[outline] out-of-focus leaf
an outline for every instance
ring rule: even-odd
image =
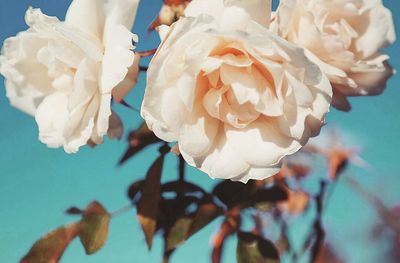
[[[288,194],[285,188],[279,185],[276,185],[270,188],[258,189],[252,194],[248,197],[250,203],[252,204],[267,203],[265,202],[272,203],[278,202],[280,201],[287,200],[288,198]]]
[[[236,206],[244,202],[249,199],[250,194],[254,193],[256,189],[255,186],[254,181],[249,181],[246,185],[240,182],[236,182],[225,180],[217,185],[214,189],[212,193],[216,196],[226,205],[230,208]]]
[[[149,249],[151,249],[153,237],[156,229],[157,223],[156,221],[157,217],[159,204],[161,193],[161,186],[160,182],[164,160],[164,154],[162,154],[152,165],[147,173],[146,178],[141,190],[141,196],[139,200],[137,205],[137,209],[138,219],[142,227],[146,240]]]
[[[169,251],[174,249],[185,241],[185,238],[192,222],[193,218],[191,217],[183,217],[178,219],[169,231],[168,230],[166,241],[166,251]]]
[[[79,215],[83,214],[84,211],[79,208],[75,207],[72,207],[68,208],[65,212],[66,214],[71,215]]]
[[[64,252],[66,248],[69,244],[79,233],[80,227],[78,223],[75,223],[55,230],[51,232],[36,242],[32,247],[28,253],[20,262],[23,263],[54,263],[58,262]]]
[[[297,215],[303,212],[308,206],[310,200],[310,196],[306,192],[300,191],[295,191],[288,189],[287,190],[288,194],[288,198],[286,201],[280,202],[278,203],[278,207],[281,211],[286,212],[290,214]]]
[[[106,241],[108,234],[108,230],[111,217],[109,213],[106,211],[102,205],[95,201],[90,204],[86,209],[83,215],[81,222],[81,230],[79,236],[87,254],[92,254],[100,250]]]
[[[128,138],[129,146],[129,147],[121,158],[119,162],[120,166],[122,164],[139,152],[148,146],[155,143],[161,142],[161,140],[157,137],[154,134],[147,126],[144,122],[140,127],[140,128],[130,133]]]
[[[272,203],[284,200],[288,198],[286,191],[282,186],[276,185],[272,187],[268,188],[262,188],[256,182],[252,180],[245,184],[239,182],[225,181],[219,184],[214,188],[213,193],[216,196],[229,208],[231,208],[239,205],[243,207],[256,206],[264,205],[264,203]]]
[[[199,201],[198,197],[190,196],[181,196],[171,199],[161,198],[157,218],[157,230],[161,229],[167,232],[175,223],[178,219],[187,215],[187,208],[192,205],[197,205]]]
[[[269,241],[258,236],[250,233],[244,232],[238,232],[237,259],[237,263],[279,263],[279,253],[274,244]]]
[[[194,184],[188,182],[176,181],[172,181],[174,182],[169,182],[162,185],[161,191],[163,192],[167,192],[186,193],[191,193],[198,192],[205,193],[205,191],[200,187]]]
[[[187,233],[186,239],[187,239],[195,233],[213,221],[214,219],[223,214],[224,210],[212,202],[210,201],[211,202],[207,202],[200,205]]]
[[[332,150],[328,158],[328,173],[331,180],[335,180],[345,169],[349,163],[349,159],[352,154],[350,151],[342,150],[337,149],[339,150]]]
[[[133,201],[134,200],[136,196],[139,192],[144,183],[144,180],[139,180],[141,181],[137,181],[130,185],[127,194],[129,199]]]

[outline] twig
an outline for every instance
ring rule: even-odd
[[[142,57],[148,57],[154,55],[156,53],[157,49],[152,49],[150,50],[138,52],[136,53],[138,54]]]
[[[322,223],[322,216],[324,207],[323,207],[326,190],[327,186],[327,182],[322,180],[320,184],[320,192],[315,198],[317,209],[317,217],[314,223],[314,231],[315,239],[314,243],[311,248],[311,261],[309,262],[316,262],[317,257],[321,247],[322,247],[325,237],[325,232]]]
[[[125,206],[121,208],[120,208],[115,211],[111,213],[111,217],[115,217],[119,216],[124,213],[130,210],[134,207],[134,204],[130,204]]]

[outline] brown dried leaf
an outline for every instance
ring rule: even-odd
[[[100,250],[106,241],[108,234],[108,230],[111,217],[109,213],[106,211],[102,205],[95,201],[90,204],[86,209],[83,215],[81,222],[81,230],[79,235],[81,242],[84,247],[87,254],[92,254]]]
[[[80,227],[81,226],[77,223],[63,227],[59,228],[51,232],[43,237],[34,244],[28,253],[19,263],[57,263],[61,257],[64,252],[66,248],[75,237],[79,234]]]
[[[187,233],[186,239],[187,239],[194,234],[210,223],[219,216],[223,214],[224,210],[212,202],[208,202],[200,205]]]
[[[141,190],[141,196],[139,200],[137,205],[137,209],[138,219],[142,227],[146,240],[149,249],[151,249],[153,237],[156,229],[157,222],[156,222],[158,210],[159,203],[161,195],[161,186],[160,182],[164,160],[164,155],[161,155],[152,165],[147,173],[146,178]]]
[[[121,158],[119,162],[119,166],[120,165],[124,163],[129,159],[148,146],[162,141],[157,137],[154,134],[148,127],[144,122],[138,129],[130,133],[128,138],[129,146],[129,147]]]

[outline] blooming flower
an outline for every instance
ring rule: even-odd
[[[169,27],[161,27],[159,31],[162,38],[162,42],[149,67],[147,87],[142,107],[142,115],[149,126],[159,138],[169,142],[178,141],[180,153],[189,164],[197,167],[213,178],[219,178],[246,181],[250,179],[260,179],[273,175],[279,171],[281,159],[299,150],[311,136],[318,134],[329,108],[331,97],[331,87],[328,80],[318,67],[307,58],[303,49],[285,41],[268,30],[270,14],[270,1],[262,0],[241,1],[237,0],[193,0],[185,10],[185,16]]]
[[[390,58],[379,50],[395,41],[395,34],[391,11],[384,7],[381,0],[282,0],[275,15],[272,27],[279,35],[289,41],[300,45],[310,50],[316,56],[314,60],[329,78],[334,89],[333,104],[336,108],[349,111],[350,107],[347,97],[352,96],[375,95],[379,94],[384,90],[386,82],[395,72],[386,61]]]
[[[69,8],[64,22],[59,21],[56,17],[45,16],[39,9],[28,8],[25,19],[29,29],[5,41],[0,58],[0,72],[4,75],[6,80],[5,84],[7,96],[13,106],[35,117],[39,130],[39,139],[50,147],[58,147],[63,146],[66,152],[70,153],[74,152],[87,143],[100,144],[109,127],[109,120],[119,120],[111,117],[111,96],[121,99],[136,81],[136,75],[127,75],[128,71],[135,72],[138,65],[138,59],[132,51],[133,47],[132,40],[137,42],[137,36],[130,32],[135,16],[138,0],[74,0]],[[116,125],[111,124],[114,130]]]

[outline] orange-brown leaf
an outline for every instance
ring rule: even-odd
[[[57,263],[61,257],[69,243],[79,234],[80,227],[78,223],[77,223],[59,228],[49,233],[36,242],[32,247],[28,253],[19,263]]]
[[[102,205],[97,202],[92,202],[86,209],[83,215],[81,222],[81,230],[79,236],[87,254],[92,254],[98,251],[104,244],[107,238],[108,234],[108,230],[111,217],[109,213],[104,209]]]
[[[288,200],[278,203],[278,208],[282,211],[284,211],[290,214],[296,215],[302,213],[308,206],[310,198],[308,194],[302,191],[295,191],[288,189]]]

